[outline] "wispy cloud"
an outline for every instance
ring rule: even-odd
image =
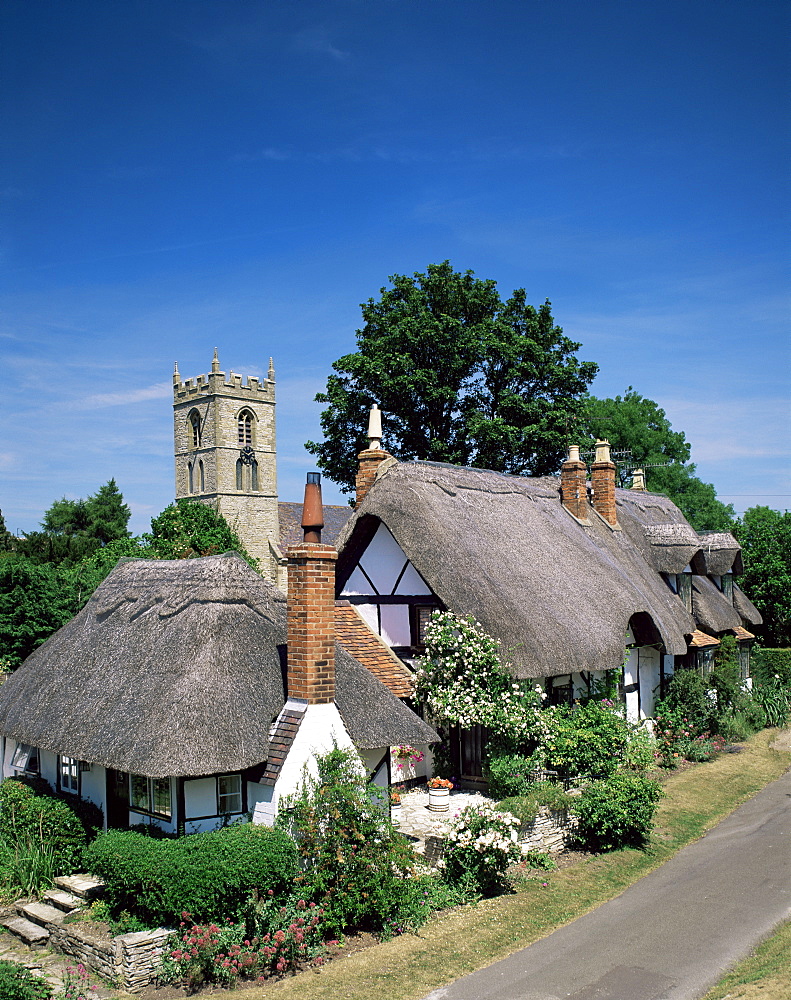
[[[297,33],[293,40],[293,46],[298,51],[328,56],[333,60],[341,62],[349,58],[350,53],[337,47],[330,39],[328,30],[320,26],[313,26]]]
[[[172,393],[172,384],[166,381],[142,388],[122,390],[113,392],[94,394],[75,400],[65,404],[66,408],[78,410],[93,409],[126,405],[167,397]]]

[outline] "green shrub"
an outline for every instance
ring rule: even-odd
[[[292,884],[298,869],[296,847],[285,832],[251,824],[242,824],[207,833],[200,833],[174,839],[156,839],[128,831],[109,831],[95,840],[86,851],[86,865],[107,882],[106,899],[115,919],[125,911],[152,927],[177,925],[186,910],[197,921],[223,920],[238,914],[253,890],[282,892]]]
[[[623,759],[629,740],[629,725],[613,704],[608,700],[558,710],[554,723],[554,730],[548,738],[544,749],[546,764],[565,778],[603,778],[615,771]]]
[[[51,794],[37,792],[25,781],[9,778],[0,783],[0,836],[15,853],[23,871],[26,867],[48,872],[50,876],[72,873],[80,868],[87,839],[86,831],[79,817],[67,802]]]
[[[299,791],[286,802],[278,818],[278,825],[289,830],[298,842],[303,871],[296,884],[306,898],[323,906],[327,929],[335,935],[358,929],[377,931],[397,921],[403,904],[410,892],[407,877],[415,866],[415,857],[409,844],[391,825],[381,789],[367,783],[355,752],[337,748],[317,758],[317,774],[314,778],[306,773]]]
[[[753,651],[751,672],[755,681],[765,684],[776,677],[786,689],[791,689],[791,648],[760,648]]]
[[[42,979],[15,962],[0,959],[0,999],[5,1000],[50,1000],[52,993],[50,986]]]
[[[643,772],[651,769],[656,766],[658,755],[657,740],[653,733],[643,725],[634,725],[629,734],[623,760],[623,766],[632,771]]]
[[[596,781],[587,786],[576,800],[574,811],[578,818],[577,836],[584,846],[593,850],[611,850],[626,846],[642,846],[650,836],[655,809],[663,794],[658,783],[643,776],[620,773],[603,780]]]
[[[499,799],[511,796],[526,795],[534,781],[534,772],[541,767],[541,761],[532,756],[528,757],[517,754],[504,755],[491,757],[484,768],[484,775],[488,783],[489,794],[494,798]]]
[[[753,702],[759,706],[764,716],[766,725],[773,727],[784,727],[791,716],[791,688],[785,685],[780,677],[773,676],[766,681],[753,683],[752,696]]]
[[[676,671],[671,677],[668,683],[665,697],[656,702],[654,718],[659,719],[672,712],[686,719],[687,725],[693,736],[712,731],[716,723],[716,705],[708,693],[710,687],[696,669],[684,668]]]
[[[523,827],[533,822],[538,815],[540,808],[544,807],[556,812],[566,811],[574,801],[575,797],[568,794],[560,785],[550,782],[539,782],[531,786],[525,795],[507,797],[497,803],[497,807],[500,811],[507,812],[515,816]]]

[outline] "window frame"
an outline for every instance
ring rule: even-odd
[[[80,795],[80,783],[81,763],[79,759],[66,755],[58,755],[58,783],[61,790],[70,794]]]
[[[248,446],[254,446],[254,415],[249,409],[242,409],[237,416],[237,443],[240,448]]]
[[[216,775],[215,782],[217,816],[226,816],[243,813],[244,809],[244,802],[242,776],[240,772]],[[232,798],[230,797],[238,798],[238,809],[234,808],[222,808],[223,801]],[[220,784],[224,781],[232,782],[238,786],[237,790],[227,791],[223,791]]]
[[[196,410],[192,410],[188,418],[190,431],[191,450],[199,450],[202,446],[202,430],[200,413]]]
[[[40,755],[38,747],[22,742],[18,742],[12,756],[10,765],[16,772],[34,776],[40,776]],[[31,760],[35,762],[31,766]]]
[[[170,777],[160,778],[152,778],[142,775],[129,773],[129,810],[172,822],[173,807],[171,781]],[[155,808],[162,800],[163,783],[167,782],[167,812],[161,811]],[[138,790],[141,790],[144,781],[146,790],[144,795],[138,795]],[[137,804],[144,799],[147,805]]]

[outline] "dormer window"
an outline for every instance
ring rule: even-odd
[[[197,411],[192,411],[190,418],[192,448],[196,449],[201,447],[201,425],[200,416]]]
[[[238,421],[238,443],[240,447],[248,446],[252,446],[252,433],[253,419],[252,414],[248,411],[243,411],[239,414]]]

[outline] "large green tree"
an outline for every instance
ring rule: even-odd
[[[683,432],[674,430],[663,409],[654,401],[644,397],[630,386],[623,395],[603,399],[592,396],[586,398],[579,440],[583,448],[592,451],[597,437],[609,440],[614,451],[625,451],[630,454],[618,467],[622,486],[630,485],[632,469],[642,466],[646,473],[647,489],[666,495],[674,501],[696,530],[730,531],[734,528],[735,514],[733,507],[718,500],[714,486],[704,482],[695,475],[696,466],[689,462],[691,447]],[[616,463],[621,461],[616,454]]]
[[[357,351],[335,361],[325,389],[315,400],[328,405],[320,419],[325,441],[306,443],[321,469],[347,492],[353,491],[358,452],[367,446],[368,409],[375,401],[385,413],[385,446],[396,458],[433,460],[487,468],[517,474],[541,475],[555,472],[563,458],[569,426],[580,416],[583,395],[599,370],[595,363],[579,361],[575,353],[581,345],[567,338],[554,322],[549,301],[537,308],[527,303],[524,289],[518,289],[503,302],[493,280],[476,279],[472,271],[457,273],[447,261],[427,267],[426,273],[390,276],[392,287],[382,288],[380,298],[361,304],[364,324],[357,332]]]
[[[747,510],[737,526],[737,537],[742,546],[744,573],[740,583],[765,618],[761,637],[764,645],[777,648],[791,647],[791,511],[782,513],[765,506],[757,506]]]
[[[108,543],[129,537],[128,524],[130,512],[114,479],[111,479],[94,494],[85,499],[72,500],[65,497],[55,501],[45,513],[41,523],[42,531],[29,533],[15,545],[16,550],[39,563],[76,563],[89,556]]]

